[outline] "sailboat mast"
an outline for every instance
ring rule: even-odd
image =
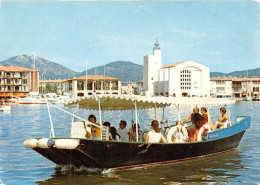
[[[106,76],[106,65],[104,65],[104,77],[103,88],[104,92],[106,89],[106,85],[104,84],[106,84],[105,80]]]
[[[88,86],[87,75],[87,59],[86,61],[86,76],[85,80],[86,86],[85,85],[86,93],[86,97],[87,95],[87,90]]]
[[[34,93],[36,88],[35,87],[35,56],[34,54],[34,58],[33,71],[33,75],[32,84],[33,82],[32,87],[33,87],[32,90]]]
[[[96,92],[96,86],[97,88],[96,79],[96,69],[98,68],[95,68],[95,81],[94,92]]]

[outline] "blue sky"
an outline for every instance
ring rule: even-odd
[[[5,0],[0,5],[0,61],[22,54],[33,54],[63,65],[77,72],[84,71],[86,60],[89,68],[106,64],[110,62],[120,60],[143,64],[143,56],[151,54],[156,37],[158,39],[162,52],[163,64],[168,64],[191,60],[207,66],[213,71],[229,72],[260,67],[260,3],[256,1],[182,1],[137,1],[130,2],[110,1],[106,2],[101,1],[11,1]]]

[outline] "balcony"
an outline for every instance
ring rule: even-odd
[[[114,87],[111,87],[111,90],[118,90],[118,86]]]
[[[232,85],[232,88],[242,88],[242,85]]]

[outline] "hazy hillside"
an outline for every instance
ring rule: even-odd
[[[242,78],[245,77],[260,77],[260,68],[256,68],[256,69],[245,70],[241,71],[236,71],[229,73],[213,72],[211,72],[211,77],[238,77]]]
[[[76,74],[77,73],[61,65],[54,62],[49,61],[40,57],[35,56],[35,69],[40,70],[40,79],[64,79],[73,78]],[[23,55],[16,56],[6,60],[0,62],[0,64],[4,65],[5,66],[18,66],[30,68],[32,69],[33,67],[34,60],[34,56],[32,55],[25,54]]]
[[[105,75],[108,76],[119,78],[121,78],[123,83],[125,83],[129,81],[135,82],[139,81],[143,79],[143,66],[127,61],[115,61],[105,65]],[[104,75],[104,65],[89,69],[88,70],[88,75],[96,75],[94,74],[100,75]],[[77,76],[81,76],[85,75],[85,71],[81,72],[83,73],[78,73]]]

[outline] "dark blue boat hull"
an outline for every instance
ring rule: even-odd
[[[206,137],[206,141],[181,143],[165,144],[158,143],[149,145],[148,143],[125,142],[93,140],[85,139],[80,139],[80,144],[76,149],[68,150],[70,149],[44,148],[34,148],[34,150],[55,163],[61,165],[67,165],[71,164],[78,167],[83,166],[89,167],[106,168],[131,167],[138,165],[142,165],[154,163],[164,163],[190,159],[232,150],[237,148],[245,132],[250,126],[250,117],[247,117],[239,122],[225,129],[219,130],[209,133]]]

